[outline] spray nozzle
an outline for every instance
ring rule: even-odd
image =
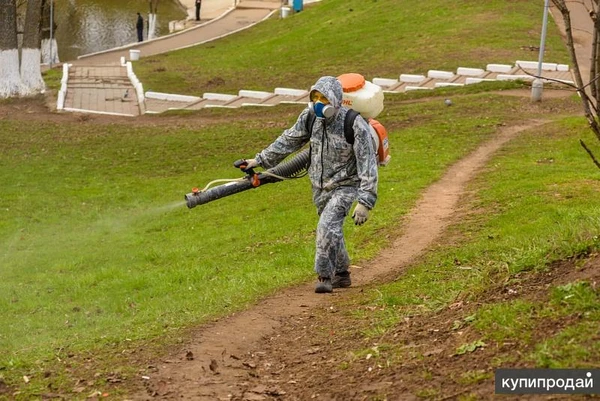
[[[198,202],[200,197],[199,198],[200,193],[198,189],[199,188],[193,188],[191,193],[186,194],[184,198],[185,198],[186,203],[187,207],[191,209],[192,208],[196,206]]]

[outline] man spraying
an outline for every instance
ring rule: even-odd
[[[360,115],[353,120],[354,141],[347,141],[344,130],[346,115],[350,110],[342,105],[343,92],[341,83],[334,77],[324,76],[319,79],[311,89],[309,106],[301,112],[295,124],[280,135],[274,142],[251,159],[246,160],[248,169],[258,166],[269,168],[277,165],[286,157],[310,142],[310,157],[308,171],[312,186],[313,198],[319,217],[316,235],[316,249],[314,269],[318,276],[318,281],[315,288],[315,293],[331,293],[334,288],[342,288],[351,286],[349,267],[350,261],[343,234],[343,222],[354,202],[358,201],[351,215],[356,225],[364,224],[377,200],[378,164],[368,123]],[[313,112],[317,116],[312,126],[307,123]]]

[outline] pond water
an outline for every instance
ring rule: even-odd
[[[54,0],[53,4],[55,15],[56,30],[54,34],[57,41],[59,58],[61,62],[73,60],[80,55],[96,52],[132,43],[137,42],[136,23],[138,11],[143,16],[145,24],[144,33],[144,38],[147,39],[147,19],[149,11],[149,0]],[[169,33],[169,22],[173,20],[184,20],[187,15],[185,11],[176,0],[163,0],[158,3],[157,14],[157,36],[161,36]]]

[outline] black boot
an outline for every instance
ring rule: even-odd
[[[332,280],[332,287],[335,288],[346,288],[351,286],[351,282],[350,273],[351,272],[345,271],[341,272],[336,272]]]
[[[331,293],[333,290],[332,284],[332,280],[328,277],[319,277],[315,289],[315,293]]]

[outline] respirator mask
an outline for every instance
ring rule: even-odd
[[[315,90],[311,92],[310,97],[309,108],[313,110],[316,116],[322,118],[327,118],[332,117],[335,113],[335,108],[329,104],[328,99],[322,94]]]

